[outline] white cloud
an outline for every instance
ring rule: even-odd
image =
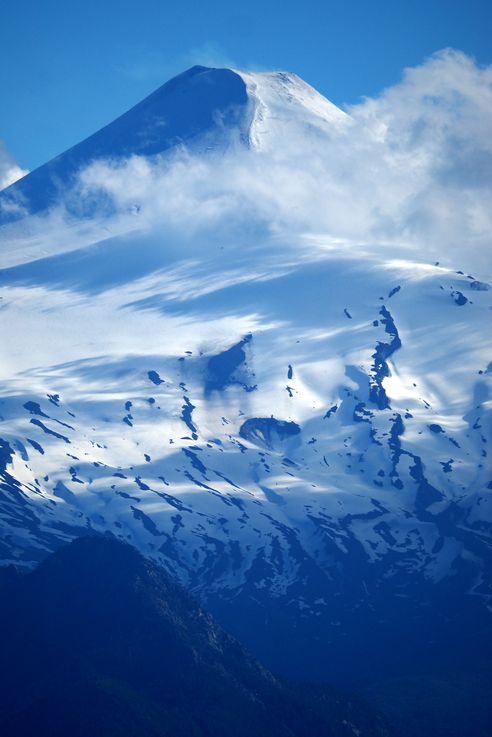
[[[27,174],[29,172],[21,168],[7,149],[2,141],[0,141],[0,191]]]

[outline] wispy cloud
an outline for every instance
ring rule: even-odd
[[[27,174],[28,171],[20,167],[11,153],[7,149],[4,144],[0,139],[0,191]]]
[[[232,68],[238,65],[227,51],[217,44],[211,42],[207,42],[199,46],[194,47],[177,57],[170,58],[166,52],[154,50],[142,52],[134,56],[130,61],[126,60],[116,65],[116,71],[129,79],[156,85],[161,85],[168,79],[195,65],[220,68]]]
[[[212,42],[207,42],[192,49],[183,55],[182,59],[185,65],[189,66],[200,65],[214,68],[233,68],[237,66],[236,62],[230,54],[222,47]]]

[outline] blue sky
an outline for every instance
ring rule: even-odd
[[[53,0],[5,0],[0,11],[0,84],[2,105],[0,111],[0,138],[23,167],[32,169],[109,122],[175,74],[196,63],[259,69],[281,68],[296,72],[338,105],[357,102],[364,95],[372,96],[399,79],[403,68],[421,63],[428,55],[448,46],[463,50],[482,64],[492,63],[492,4],[486,0],[386,0],[339,2],[254,0],[243,4],[214,0],[207,2],[164,2],[156,0],[93,0],[57,2]]]

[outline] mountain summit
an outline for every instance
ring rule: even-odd
[[[221,150],[232,145],[268,149],[285,134],[294,120],[321,132],[343,124],[347,116],[295,75],[283,72],[261,73],[240,72],[230,69],[217,69],[195,66],[165,84],[126,113],[88,138],[8,187],[0,196],[0,222],[13,212],[12,204],[20,203],[32,213],[43,211],[55,204],[60,193],[73,183],[78,172],[93,161],[100,159],[115,160],[132,156],[152,156],[170,153],[183,146],[194,152],[202,153],[211,150]]]

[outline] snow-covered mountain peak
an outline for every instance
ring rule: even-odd
[[[97,160],[122,160],[134,156],[171,155],[181,148],[199,154],[214,151],[223,151],[232,146],[264,150],[283,149],[300,136],[309,137],[313,131],[322,134],[339,129],[349,117],[294,74],[283,72],[253,73],[229,69],[194,66],[163,85],[150,95],[111,123],[7,188],[0,195],[0,224],[26,213],[43,212],[57,203],[62,192],[72,185],[83,168]]]
[[[185,146],[199,152],[215,147],[225,148],[232,138],[246,144],[249,139],[252,106],[248,98],[245,84],[239,75],[228,69],[212,69],[196,66],[172,79],[125,113],[98,131],[4,190],[0,196],[0,223],[27,209],[30,213],[41,212],[56,204],[62,192],[72,185],[81,169],[96,160],[121,160],[133,156],[152,156],[175,150],[178,146]],[[15,204],[24,209],[16,210]]]

